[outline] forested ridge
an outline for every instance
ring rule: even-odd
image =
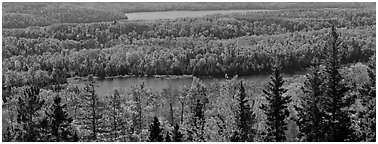
[[[77,4],[56,5],[59,10],[52,6],[51,13],[43,12],[52,19],[55,14],[60,20],[41,19],[41,24],[24,19],[38,20],[35,7],[45,8],[45,3],[36,3],[30,7],[33,14],[21,11],[25,5],[6,5],[5,11],[16,13],[3,15],[2,62],[3,124],[2,129],[3,141],[135,141],[165,142],[197,141],[230,141],[234,142],[255,141],[277,142],[286,141],[326,142],[343,141],[376,141],[375,136],[375,59],[376,39],[375,9],[367,8],[366,3],[349,3],[330,9],[318,4],[319,8],[303,8],[291,9],[291,3],[285,4],[286,9],[280,10],[252,12],[245,14],[218,14],[201,17],[143,21],[113,21],[113,16],[105,17],[109,11],[99,10],[105,13],[90,14],[100,9],[89,8],[90,4],[85,3],[80,6],[87,6],[88,11],[79,9]],[[178,88],[168,88],[161,91],[153,91],[142,83],[136,83],[131,89],[115,89],[104,96],[95,93],[96,79],[126,75],[138,76],[175,75],[193,75],[192,85]],[[261,83],[239,80],[238,75],[271,74],[270,79]],[[18,21],[27,25],[16,28],[4,26],[5,18],[19,17]],[[198,76],[226,77],[226,81],[216,81],[205,85]],[[283,79],[283,73],[292,73],[304,70],[305,74]],[[75,17],[68,14],[67,9],[80,11]],[[74,77],[83,77],[80,83],[66,80]],[[155,9],[172,10],[166,7],[157,4]],[[239,3],[234,3],[231,7],[243,9]],[[86,11],[88,16],[84,19],[79,17]],[[73,20],[65,19],[59,16],[65,15]],[[269,3],[259,5],[263,9]],[[92,17],[102,21],[92,21]]]
[[[2,9],[3,15],[2,23],[3,28],[25,28],[31,26],[45,26],[58,23],[86,23],[119,20],[123,20],[127,19],[124,13],[139,12],[170,11],[178,11],[187,10],[191,11],[212,10],[222,10],[245,9],[282,9],[305,8],[315,9],[318,8],[375,8],[373,3],[325,3],[269,3],[264,2],[256,3],[240,3],[224,2],[220,3],[206,2],[161,2],[157,3],[135,2],[128,2],[118,3],[114,2],[108,3],[96,3],[92,2],[90,3],[80,2],[68,3],[56,2],[52,3],[46,2],[27,2],[21,3],[5,2]]]
[[[373,11],[365,9],[361,11],[353,10],[311,10],[307,11],[299,10],[287,10],[271,12],[257,12],[246,15],[218,15],[201,18],[191,18],[150,22],[103,23],[83,24],[61,24],[44,27],[21,29],[3,29],[3,57],[3,70],[12,73],[16,76],[21,72],[41,70],[41,73],[52,75],[54,69],[62,70],[67,74],[56,74],[64,77],[85,76],[92,74],[101,78],[108,76],[131,75],[171,75],[192,74],[198,76],[210,75],[214,76],[235,75],[248,75],[262,73],[269,73],[272,53],[279,53],[280,58],[284,60],[284,71],[291,71],[299,70],[308,67],[311,59],[319,52],[320,46],[327,38],[323,36],[328,32],[326,28],[335,23],[340,28],[344,41],[343,56],[342,63],[361,61],[365,62],[375,49],[375,19]],[[337,11],[340,18],[335,20],[325,21],[318,21],[302,19],[286,20],[281,17],[293,17],[295,13],[303,13],[302,16],[297,14],[298,17],[312,17],[323,16],[325,20],[333,11]],[[277,24],[271,22],[272,17],[280,17],[276,19]],[[250,17],[263,17],[256,20]],[[362,13],[356,15],[356,11]],[[350,20],[344,20],[350,16]],[[13,80],[16,77],[8,77]],[[246,18],[252,19],[247,22]]]

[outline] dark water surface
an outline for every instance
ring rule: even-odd
[[[95,89],[96,93],[101,96],[107,94],[116,88],[130,89],[132,85],[138,85],[143,82],[144,82],[145,86],[155,91],[161,91],[162,89],[169,88],[178,88],[181,86],[188,85],[186,86],[191,85],[193,79],[192,77],[170,78],[164,78],[144,77],[119,77],[115,78],[109,78],[102,80],[97,80],[97,86]],[[269,75],[255,75],[251,76],[246,76],[238,77],[238,79],[242,79],[248,82],[249,81],[253,81],[258,83],[263,81],[269,79]],[[199,79],[205,84],[209,84],[216,81],[224,81],[227,79],[223,78],[214,78],[207,77]]]
[[[172,19],[186,17],[200,17],[208,15],[217,14],[221,14],[240,13],[256,12],[263,11],[272,11],[270,10],[208,10],[206,11],[169,11],[149,12],[143,12],[125,13],[125,14],[128,18],[128,20],[148,20],[167,19]]]

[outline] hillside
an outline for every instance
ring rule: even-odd
[[[3,28],[25,28],[31,26],[45,26],[56,23],[85,23],[106,21],[121,20],[125,19],[124,13],[137,12],[168,11],[173,11],[188,10],[192,11],[211,10],[251,9],[287,9],[298,8],[305,9],[328,8],[370,8],[375,7],[375,4],[369,3],[227,3],[229,2],[221,3],[143,3],[69,3],[48,3],[44,2],[32,3],[20,3],[4,2],[2,10],[3,14]]]

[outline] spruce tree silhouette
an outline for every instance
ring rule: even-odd
[[[248,103],[248,101],[244,86],[242,81],[240,81],[240,90],[239,96],[237,99],[238,103],[239,101],[238,109],[237,126],[238,130],[234,132],[230,139],[231,141],[235,142],[239,142],[254,141],[254,137],[257,131],[253,129],[253,126],[256,120],[255,119],[255,115],[252,110],[253,104],[251,107]]]
[[[43,99],[40,99],[39,94],[40,90],[38,87],[33,86],[26,88],[24,91],[23,96],[18,98],[17,120],[17,121],[21,126],[21,128],[17,128],[16,130],[18,133],[16,139],[16,141],[30,142],[34,142],[38,140],[38,135],[39,131],[37,127],[39,127],[38,123],[36,122],[35,121],[37,111],[41,110],[42,106],[46,103]]]
[[[174,128],[172,138],[173,142],[182,142],[183,134],[181,134],[181,132],[179,130],[179,126],[177,123]]]
[[[317,142],[324,141],[325,135],[324,131],[326,127],[324,127],[324,122],[323,117],[324,119],[325,114],[321,107],[324,102],[323,95],[322,87],[323,83],[322,77],[319,69],[316,65],[310,69],[308,74],[306,76],[306,80],[303,87],[301,89],[304,95],[300,96],[301,104],[300,102],[299,106],[293,105],[298,113],[298,118],[297,123],[300,132],[299,137],[304,141],[313,142]]]
[[[340,46],[341,42],[338,38],[339,35],[337,33],[335,27],[332,27],[330,34],[331,38],[326,50],[326,56],[327,58],[325,62],[326,69],[325,76],[326,74],[325,83],[326,88],[324,92],[326,99],[325,103],[323,106],[327,114],[325,117],[326,125],[327,129],[326,134],[326,141],[335,142],[350,141],[353,131],[351,128],[352,124],[347,111],[344,109],[350,106],[354,103],[353,97],[347,97],[346,93],[348,90],[341,75],[339,71],[340,67],[340,63],[338,47]]]
[[[171,137],[168,131],[166,133],[165,142],[171,142],[171,140],[172,142]]]
[[[75,134],[71,131],[70,130],[70,124],[72,123],[73,119],[70,117],[65,109],[66,105],[62,105],[61,102],[61,98],[58,96],[57,95],[54,99],[53,105],[51,106],[50,111],[51,112],[46,112],[51,122],[50,126],[51,130],[52,138],[50,139],[51,141],[60,142],[64,141],[65,142],[71,142],[76,140],[74,140],[74,136]]]
[[[162,129],[160,127],[160,123],[157,117],[155,115],[153,122],[150,126],[150,134],[148,138],[150,142],[162,142],[163,140]]]
[[[267,117],[266,126],[267,124],[267,134],[265,138],[265,141],[272,142],[281,142],[286,141],[285,131],[287,130],[287,122],[285,121],[288,116],[289,118],[289,111],[287,106],[291,101],[291,96],[289,96],[283,97],[283,95],[288,90],[283,88],[284,81],[280,72],[280,69],[277,62],[276,63],[273,67],[273,73],[271,77],[271,83],[270,81],[267,87],[267,90],[263,90],[263,92],[268,103],[264,104],[262,104],[260,108],[262,109]]]

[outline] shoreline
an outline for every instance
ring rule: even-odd
[[[154,75],[150,76],[144,75],[145,76],[131,75],[127,75],[111,76],[100,79],[99,77],[93,76],[94,79],[98,81],[108,80],[122,78],[152,78],[168,80],[173,79],[181,79],[197,77],[198,78],[223,78],[230,79],[234,77],[234,76],[243,77],[261,76],[264,75],[272,75],[268,73],[260,73],[262,74],[243,75],[235,75],[229,76],[226,74],[223,76],[198,76],[185,74],[183,75]],[[306,70],[299,71],[288,73],[282,73],[285,75],[289,76],[298,75],[302,75],[306,73],[307,72],[307,68]],[[84,77],[74,76],[76,77],[70,77],[66,79],[68,80],[83,80],[86,78]]]

